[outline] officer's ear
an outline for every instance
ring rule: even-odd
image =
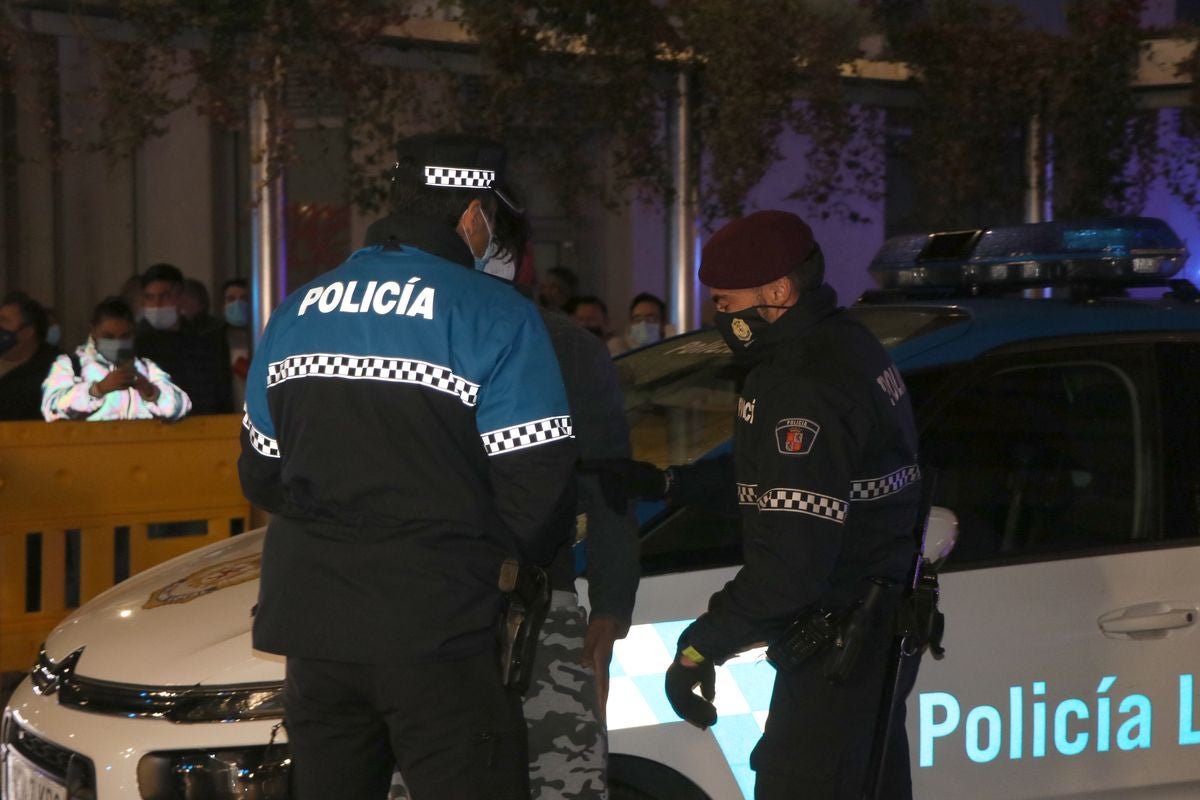
[[[791,296],[794,288],[793,284],[789,276],[784,276],[773,281],[765,285],[763,293],[768,305],[783,306]]]

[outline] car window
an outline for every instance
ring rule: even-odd
[[[935,419],[927,423],[922,439],[922,458],[936,470],[935,504],[953,510],[960,521],[959,541],[947,568],[981,565],[998,559],[1067,557],[1102,548],[1124,545],[1148,537],[1151,529],[1142,500],[1148,496],[1147,440],[1142,427],[1146,372],[1143,349],[1112,347],[1101,352],[1081,349],[1004,359],[984,369],[940,406]]]
[[[732,429],[732,417],[742,372],[732,364],[728,349],[718,332],[709,330],[671,340],[661,345],[636,351],[615,361],[630,426],[634,458],[663,467],[691,462],[709,453],[729,439]]]
[[[1162,447],[1164,468],[1163,515],[1163,537],[1167,539],[1192,539],[1200,537],[1200,418],[1200,343],[1162,343],[1156,347],[1163,425]]]

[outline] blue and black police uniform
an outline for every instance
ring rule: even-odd
[[[248,378],[240,473],[246,497],[274,515],[267,532],[253,638],[256,649],[287,655],[286,716],[300,797],[384,797],[395,757],[415,797],[517,797],[527,795],[524,727],[518,698],[501,688],[495,653],[501,564],[506,558],[544,564],[562,546],[563,515],[573,516],[574,498],[568,490],[575,456],[571,419],[553,350],[536,308],[506,286],[472,270],[472,253],[445,220],[392,216],[366,248],[288,297],[274,313],[255,355]]]

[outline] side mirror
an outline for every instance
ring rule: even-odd
[[[949,509],[934,505],[930,510],[926,531],[923,555],[924,560],[930,563],[935,567],[940,566],[951,553],[956,545],[958,534],[958,520],[956,514]]]

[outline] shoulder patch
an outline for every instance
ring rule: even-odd
[[[787,455],[804,455],[809,453],[820,431],[820,426],[811,420],[803,418],[787,418],[779,421],[775,428],[778,452]]]

